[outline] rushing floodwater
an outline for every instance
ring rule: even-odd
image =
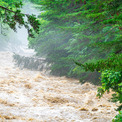
[[[110,99],[111,94],[106,94],[102,97],[104,98],[99,99],[96,97],[97,91],[97,87],[91,84],[87,83],[86,83],[82,85],[76,80],[72,79],[68,79],[64,77],[59,77],[47,76],[40,72],[27,70],[28,69],[21,70],[17,67],[14,66],[14,63],[12,57],[13,54],[10,52],[0,52],[0,121],[7,122],[5,121],[11,120],[11,122],[16,122],[20,121],[25,122],[31,121],[36,122],[110,122],[111,120],[117,113],[114,109],[116,108],[116,105],[110,102],[108,102],[109,97]]]

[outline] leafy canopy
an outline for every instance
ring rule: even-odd
[[[34,30],[37,34],[39,31],[39,21],[34,15],[24,14],[21,12],[22,4],[23,6],[22,0],[0,0],[0,13],[1,23],[6,24],[12,29],[15,31],[16,31],[16,25],[19,24],[19,27],[24,26],[25,26],[25,27],[28,31],[29,36],[33,37],[33,32]],[[26,16],[27,20],[26,22],[25,18]]]

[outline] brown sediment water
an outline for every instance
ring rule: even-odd
[[[37,71],[33,71],[25,69],[22,70],[15,66],[12,57],[13,54],[10,52],[0,52],[0,122],[36,122],[111,122],[113,118],[117,113],[115,110],[116,106],[114,103],[108,101],[111,96],[111,93],[107,94],[107,93],[100,99],[96,97],[97,91],[97,86],[95,86],[89,83],[85,83],[81,85],[78,80],[65,78],[66,77],[60,77],[48,76],[41,72]]]

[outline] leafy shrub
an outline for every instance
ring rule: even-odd
[[[103,71],[101,75],[101,79],[102,87],[98,88],[98,92],[97,96],[102,97],[106,90],[108,93],[110,89],[116,93],[112,94],[112,100],[111,98],[112,102],[119,102],[121,104],[122,102],[122,81],[121,83],[122,79],[122,72],[117,72],[108,70],[104,70],[106,71]],[[121,110],[122,106],[122,105],[121,105],[120,105],[117,110]]]
[[[110,89],[116,93],[112,94],[112,98],[111,101],[114,102],[119,102],[120,105],[119,105],[117,109],[119,112],[120,110],[119,114],[115,116],[115,119],[113,119],[113,122],[121,122],[122,120],[122,111],[120,111],[122,109],[122,72],[118,72],[107,70],[106,70],[102,72],[101,77],[102,86],[98,88],[98,92],[97,96],[102,97],[103,95],[107,90],[108,93]]]
[[[115,118],[111,121],[114,122],[122,122],[122,111],[119,111],[119,114],[115,116]]]

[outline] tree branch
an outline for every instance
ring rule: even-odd
[[[5,10],[9,11],[13,13],[17,13],[16,12],[9,9],[5,7],[1,6],[0,7],[1,8]]]
[[[13,13],[17,13],[16,12],[5,7],[1,6],[0,7],[1,8],[5,10],[9,11]],[[23,15],[29,16],[29,14],[25,14]],[[23,14],[23,13],[22,12],[22,14]]]

